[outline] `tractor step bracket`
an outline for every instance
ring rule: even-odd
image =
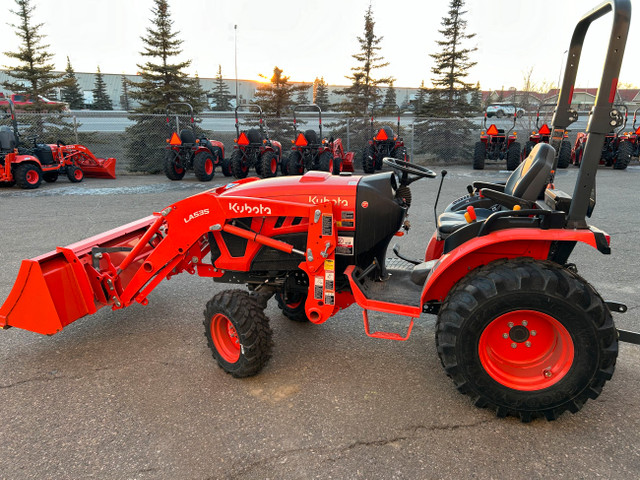
[[[376,338],[392,340],[399,341],[407,341],[411,333],[414,322],[414,318],[411,318],[411,320],[405,336],[395,332],[387,332],[379,331],[371,332],[369,325],[368,313],[366,309],[363,309],[363,318],[365,330],[366,335],[372,338]]]
[[[610,311],[613,313],[626,313],[628,309],[626,305],[622,303],[613,301],[605,301],[605,303]]]

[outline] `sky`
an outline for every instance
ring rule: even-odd
[[[221,64],[223,78],[234,78],[236,46],[238,79],[263,80],[272,76],[274,66],[280,67],[292,82],[310,82],[321,76],[331,85],[349,85],[345,77],[357,63],[351,56],[359,50],[357,36],[363,35],[365,14],[370,0],[324,0],[311,2],[307,0],[169,0],[171,17],[183,43],[182,60],[193,60],[186,72],[212,78]],[[509,0],[466,0],[467,33],[476,33],[465,45],[478,48],[470,57],[476,63],[466,81],[479,84],[484,91],[523,87],[525,73],[531,69],[534,84],[557,84],[575,24],[585,12],[600,3],[582,0],[529,1]],[[139,54],[143,49],[142,37],[151,24],[153,0],[33,0],[35,22],[40,23],[56,69],[64,70],[68,55],[75,72],[95,72],[98,65],[103,73],[134,74],[140,69],[135,65],[147,61]],[[431,82],[433,61],[429,54],[437,52],[442,18],[447,15],[449,0],[371,0],[376,35],[382,37],[380,53],[390,65],[376,72],[380,76],[394,76],[396,87],[417,88],[423,80],[428,87]],[[596,87],[599,81],[612,18],[610,14],[595,22],[588,32],[578,74],[577,87]],[[640,12],[633,18],[619,82],[640,86],[640,64],[632,51],[640,42]],[[3,25],[0,29],[0,69],[16,65],[4,52],[19,50],[20,41],[12,27]],[[18,18],[6,10],[17,8],[12,0],[5,0],[2,18],[8,24],[17,23]]]

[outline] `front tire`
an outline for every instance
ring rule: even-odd
[[[278,160],[277,155],[273,152],[265,152],[262,156],[261,161],[262,165],[261,172],[261,177],[264,178],[274,177],[277,176],[278,164]]]
[[[287,161],[287,171],[288,175],[302,175],[304,172],[304,167],[302,159],[302,155],[297,151],[292,151],[289,155]]]
[[[212,180],[214,176],[215,162],[213,155],[211,153],[202,151],[196,154],[193,163],[193,168],[196,178],[201,181],[207,182]]]
[[[249,168],[247,164],[242,151],[238,149],[233,151],[230,161],[231,166],[231,170],[235,178],[240,179],[247,177],[248,172]]]
[[[66,169],[66,174],[71,183],[77,183],[81,182],[84,178],[84,172],[78,167],[74,165],[69,165]]]
[[[333,173],[333,166],[334,168],[333,157],[331,152],[325,151],[320,156],[318,162],[319,166],[319,170]]]
[[[373,146],[369,145],[363,149],[362,156],[362,168],[365,173],[375,173],[375,150]]]
[[[266,364],[271,356],[272,334],[268,319],[265,315],[256,298],[252,297],[247,291],[239,290],[226,290],[217,294],[207,303],[204,313],[205,335],[213,355],[220,367],[228,373],[237,378],[252,376],[258,373]]]
[[[472,398],[476,406],[495,410],[498,416],[514,415],[526,422],[541,415],[552,421],[566,410],[577,413],[588,399],[595,399],[601,392],[605,382],[612,377],[618,350],[617,335],[610,312],[597,292],[583,279],[556,264],[530,259],[501,260],[477,269],[459,282],[449,293],[439,313],[436,329],[436,341],[441,362],[459,391]]]
[[[519,166],[521,153],[521,147],[519,142],[512,142],[508,149],[507,154],[507,160],[506,162],[507,170],[512,171],[516,169]]]

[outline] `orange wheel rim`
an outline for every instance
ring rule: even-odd
[[[213,316],[210,326],[210,331],[215,348],[224,360],[230,363],[234,363],[239,360],[241,351],[241,345],[237,331],[228,317],[223,314],[219,313]]]

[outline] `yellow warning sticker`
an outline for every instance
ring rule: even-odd
[[[335,269],[335,261],[331,259],[328,259],[324,261],[324,270],[329,271],[334,271]]]

